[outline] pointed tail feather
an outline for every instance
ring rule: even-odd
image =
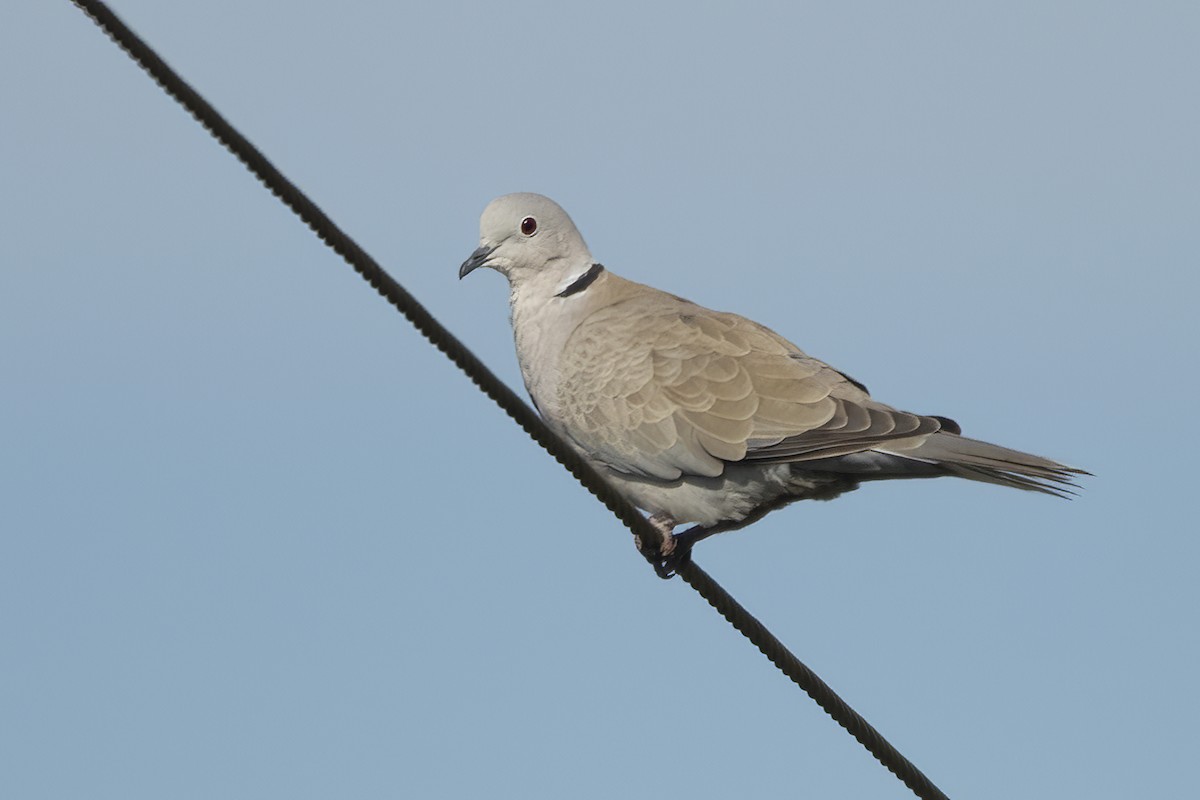
[[[1045,458],[943,431],[932,435],[918,447],[892,453],[903,458],[914,459],[941,467],[951,474],[973,480],[997,484],[1064,497],[1075,494],[1074,476],[1091,474],[1083,470],[1073,468]]]

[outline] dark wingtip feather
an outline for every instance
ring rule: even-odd
[[[945,416],[935,415],[930,415],[934,419],[938,421],[943,432],[959,435],[962,433],[961,426],[954,420]]]

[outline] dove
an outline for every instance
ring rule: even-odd
[[[481,214],[479,246],[460,267],[459,279],[484,266],[507,277],[512,325],[520,371],[532,401],[545,422],[645,514],[665,536],[661,555],[669,555],[679,541],[690,544],[712,533],[740,528],[783,506],[802,499],[830,499],[875,480],[953,476],[1061,496],[1070,494],[1074,476],[1088,473],[1045,458],[962,436],[960,426],[948,417],[905,412],[874,400],[863,384],[806,353],[769,328],[736,314],[711,310],[677,296],[615,275],[595,260],[569,215],[549,197],[521,192],[494,199]],[[678,535],[674,529],[687,522],[698,526]]]

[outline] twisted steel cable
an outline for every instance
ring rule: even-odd
[[[360,247],[174,71],[100,0],[72,0],[170,96],[183,106],[205,129],[234,155],[274,195],[292,210],[324,243],[336,252],[461,370],[641,540],[644,554],[654,564],[663,542],[662,534],[566,443],[549,430],[541,418]],[[675,567],[676,573],[765,655],[774,664],[922,800],[944,800],[947,796],[778,640],[761,623],[688,557]]]

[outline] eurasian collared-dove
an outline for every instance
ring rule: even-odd
[[[595,262],[572,220],[556,203],[538,194],[518,193],[494,199],[482,213],[480,246],[460,268],[460,278],[480,267],[494,268],[509,280],[512,323],[520,369],[533,402],[550,427],[571,444],[668,535],[678,524],[694,521],[709,531],[736,529],[793,500],[832,498],[869,480],[951,475],[1060,496],[1080,471],[1054,461],[961,436],[959,426],[948,418],[907,413],[873,400],[861,384],[804,352],[766,327],[735,314],[713,311],[671,294],[621,278]]]

